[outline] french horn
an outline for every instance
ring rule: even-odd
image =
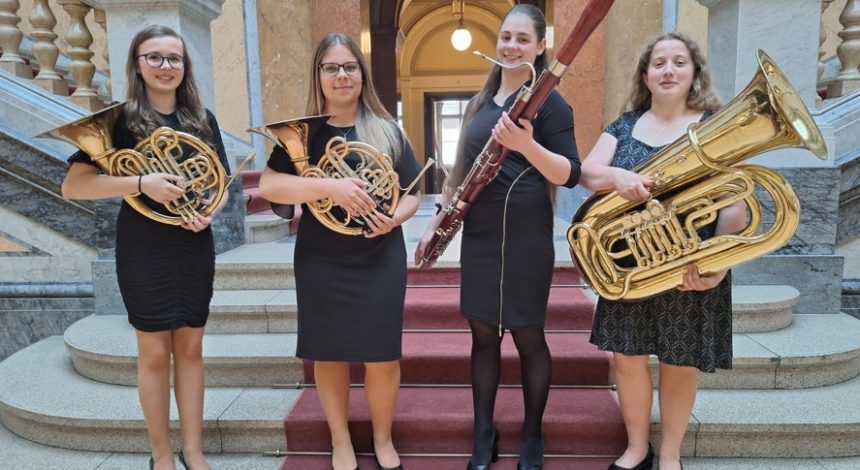
[[[399,203],[402,194],[408,194],[424,173],[434,163],[431,158],[413,182],[406,189],[399,186],[399,176],[394,169],[391,158],[367,143],[347,140],[341,137],[332,137],[326,144],[325,152],[315,166],[310,164],[309,145],[312,138],[328,120],[331,116],[321,115],[286,120],[248,129],[248,131],[262,135],[286,151],[294,165],[298,176],[314,178],[357,178],[365,183],[364,189],[377,205],[376,210],[389,216],[393,215]],[[357,236],[367,232],[366,218],[359,214],[355,214],[337,205],[329,198],[306,203],[311,213],[325,227],[339,234]],[[347,157],[351,157],[352,162],[347,162]]]
[[[167,213],[159,212],[143,202],[140,194],[123,196],[124,200],[135,210],[148,218],[164,224],[179,225],[201,216],[209,216],[217,207],[242,167],[254,156],[254,152],[249,153],[228,182],[226,172],[215,150],[195,136],[166,127],[160,127],[136,145],[134,149],[115,149],[111,135],[114,124],[127,102],[123,102],[106,108],[98,112],[36,136],[57,139],[71,144],[85,152],[102,171],[111,176],[137,176],[155,173],[163,173],[179,176],[182,180],[174,183],[184,191],[180,197],[164,205]],[[182,160],[185,148],[193,152],[189,158]]]
[[[567,235],[572,255],[585,280],[601,297],[612,300],[635,300],[649,297],[680,286],[687,265],[696,264],[701,272],[716,272],[764,255],[781,247],[794,235],[799,222],[800,203],[792,188],[778,172],[759,165],[731,166],[766,151],[789,147],[805,148],[821,159],[826,158],[827,150],[819,129],[797,92],[777,66],[763,51],[757,50],[759,69],[742,92],[707,120],[689,126],[687,132],[634,171],[652,178],[651,199],[644,204],[625,200],[615,192],[594,195],[583,204],[574,216]],[[702,240],[696,231],[716,220],[719,210],[739,200],[745,200],[750,212],[747,226],[738,233]],[[771,198],[775,211],[772,223],[764,224],[761,203],[755,193],[758,188]]]

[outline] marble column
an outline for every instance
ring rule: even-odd
[[[746,263],[735,269],[735,282],[741,284],[789,284],[801,290],[801,299],[795,311],[801,313],[834,313],[839,310],[843,259],[834,253],[838,215],[839,169],[834,166],[834,130],[819,118],[818,122],[830,151],[828,159],[820,160],[804,149],[787,149],[771,151],[753,158],[750,162],[774,168],[784,176],[795,190],[801,203],[801,221],[795,236],[784,246],[771,255]],[[715,87],[723,100],[727,102],[743,90],[758,70],[756,49],[762,49],[772,58],[796,89],[800,97],[815,117],[817,65],[821,7],[819,1],[801,0],[785,0],[778,2],[763,0],[698,0],[708,8],[708,59]],[[773,209],[770,199],[762,197],[764,222],[773,218]]]
[[[194,72],[204,105],[215,112],[215,96],[213,76],[213,58],[210,28],[211,21],[220,15],[224,0],[160,0],[156,2],[141,2],[137,0],[98,0],[106,13],[113,100],[124,101],[127,92],[126,67],[129,46],[136,32],[149,25],[156,24],[167,26],[173,29],[183,37],[187,47],[187,55],[194,59]],[[218,58],[218,60],[229,60],[229,58]]]

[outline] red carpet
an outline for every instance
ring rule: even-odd
[[[465,468],[472,441],[472,408],[469,355],[471,343],[467,322],[459,315],[459,271],[451,268],[409,272],[403,335],[402,386],[398,400],[393,432],[396,447],[402,454],[436,454],[405,457],[401,460],[406,470]],[[549,302],[547,330],[579,330],[546,333],[553,360],[552,388],[544,419],[546,453],[565,457],[548,458],[544,467],[549,470],[574,469],[605,469],[614,458],[569,458],[573,456],[614,456],[624,451],[626,435],[614,393],[607,388],[609,377],[609,356],[587,343],[594,303],[580,290],[569,285],[581,282],[573,269],[556,269]],[[501,434],[500,453],[512,455],[492,466],[494,470],[515,469],[523,407],[518,356],[510,335],[506,334],[502,350],[502,383],[514,386],[499,388],[494,419]],[[331,449],[328,430],[315,388],[306,388],[285,419],[286,446],[290,451],[327,452]],[[372,432],[363,388],[357,387],[350,391],[350,428],[356,452],[372,452]],[[281,470],[331,468],[329,455],[301,456],[287,457]],[[355,364],[352,369],[352,383],[362,383],[363,367]],[[313,363],[305,362],[305,376],[308,383],[313,383]],[[360,464],[365,468],[376,468],[372,457],[361,457]],[[565,386],[605,386],[601,388],[571,388]],[[462,454],[458,456],[442,456],[437,454]],[[420,385],[449,385],[432,387]]]
[[[465,331],[452,333],[428,332],[406,332],[403,337],[403,359],[401,365],[401,384],[411,384],[470,384],[470,363],[469,358],[471,345],[470,334]],[[552,384],[557,385],[607,385],[609,378],[609,356],[593,347],[588,341],[589,333],[547,333],[547,339],[552,356]],[[510,334],[506,334],[502,346],[502,384],[520,384],[520,367],[518,355]],[[363,365],[355,364],[351,367],[352,383],[363,383]],[[308,383],[313,383],[313,361],[305,361],[305,376]]]

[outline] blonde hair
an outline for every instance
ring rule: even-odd
[[[320,65],[322,58],[329,49],[336,45],[343,45],[355,56],[360,68],[363,81],[355,124],[355,131],[362,141],[389,155],[395,163],[399,159],[404,143],[404,137],[393,118],[383,105],[374,88],[366,62],[358,46],[346,33],[329,33],[321,40],[314,51],[311,70],[310,87],[308,103],[306,111],[308,115],[318,115],[324,113],[325,105],[325,99],[320,82]]]

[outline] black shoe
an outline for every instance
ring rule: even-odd
[[[154,459],[151,457],[149,461],[149,466],[150,470],[154,470]]]
[[[402,464],[395,467],[384,467],[377,459],[377,469],[380,470],[403,470],[403,468]]]
[[[499,455],[499,441],[500,435],[497,429],[494,428],[493,433],[493,440],[492,453],[490,462],[483,464],[475,464],[470,460],[467,466],[467,470],[490,470],[490,463],[494,463],[498,461]]]
[[[613,463],[609,466],[607,470],[651,470],[653,466],[654,456],[653,448],[649,442],[648,451],[644,459],[640,463],[635,466],[631,468],[627,468],[619,466]]]
[[[182,450],[180,450],[178,456],[180,462],[185,469],[185,470],[189,470],[189,468],[185,460]]]
[[[540,463],[526,467],[522,462],[522,456],[521,454],[520,459],[517,464],[517,470],[542,470],[543,459],[544,449],[544,438],[542,434],[540,442],[540,451],[536,460]]]

